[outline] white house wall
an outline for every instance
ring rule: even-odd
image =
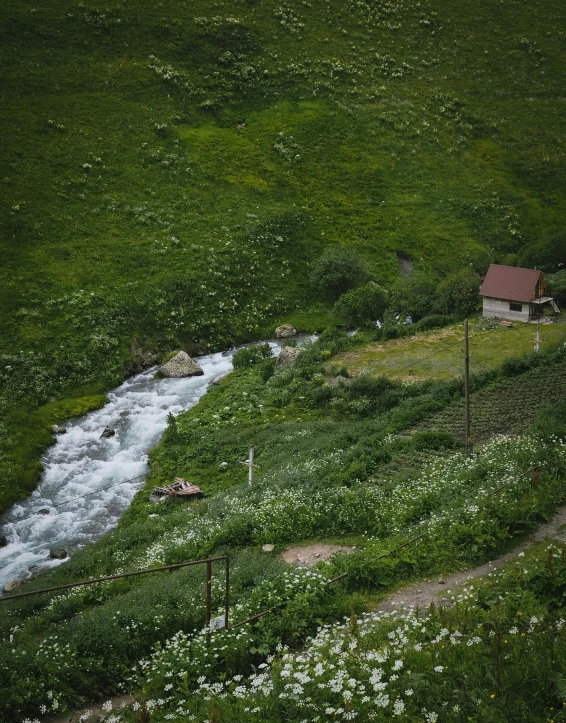
[[[530,303],[522,303],[523,312],[510,310],[510,302],[507,300],[498,299],[487,297],[483,297],[483,316],[489,318],[497,317],[497,318],[520,321],[529,321],[530,315],[529,311],[530,307]]]

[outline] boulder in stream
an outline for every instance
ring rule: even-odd
[[[180,351],[170,360],[159,369],[162,375],[169,378],[182,378],[192,376],[199,376],[204,374],[204,372],[197,362],[193,359],[184,351]]]
[[[4,547],[8,545],[8,541],[6,535],[2,535],[4,534],[0,535],[0,547]]]
[[[11,593],[12,592],[22,584],[23,584],[24,580],[25,579],[14,579],[6,583],[6,584],[3,589],[3,592],[7,593]]]
[[[55,548],[57,549],[52,549],[49,551],[49,555],[51,559],[63,559],[67,558],[67,552],[65,549],[59,548]]]
[[[116,431],[110,428],[106,427],[102,433],[100,438],[109,438],[114,436]]]
[[[293,336],[297,334],[297,330],[290,324],[287,323],[280,326],[275,329],[275,334],[276,338],[287,338]]]
[[[53,424],[51,428],[53,434],[57,435],[61,435],[66,434],[67,430],[63,427],[57,424]]]

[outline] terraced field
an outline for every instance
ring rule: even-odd
[[[515,378],[496,383],[472,395],[471,405],[472,415],[472,436],[475,441],[483,440],[494,434],[507,432],[520,433],[532,422],[543,408],[564,399],[566,394],[566,363],[551,368],[533,369]],[[464,437],[464,404],[462,400],[429,417],[416,428],[422,430],[442,430],[460,437]]]

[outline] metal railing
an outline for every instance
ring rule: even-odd
[[[0,603],[37,595],[110,581],[119,579],[172,570],[198,565],[206,564],[205,590],[205,609],[206,627],[210,629],[211,615],[212,585],[212,562],[225,560],[225,598],[224,627],[229,628],[229,590],[230,578],[229,557],[224,555],[214,557],[170,565],[152,568],[114,575],[91,579],[74,583],[65,584],[17,594],[0,597]]]

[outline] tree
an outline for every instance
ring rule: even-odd
[[[566,268],[554,274],[546,274],[545,279],[549,288],[551,296],[553,297],[559,306],[566,306]]]
[[[354,327],[365,326],[375,326],[375,322],[382,319],[388,303],[387,295],[384,289],[375,284],[368,284],[359,287],[342,295],[339,300],[335,303],[334,310],[337,317],[342,319],[347,324]]]
[[[365,282],[368,277],[368,272],[358,252],[352,249],[337,246],[328,248],[319,258],[314,261],[311,272],[311,282],[314,287],[329,299],[335,300],[345,293]]]
[[[566,232],[565,231],[544,237],[529,245],[521,252],[519,258],[521,266],[529,268],[536,268],[543,271],[552,272],[558,271],[566,266]]]
[[[398,314],[403,322],[407,316],[414,322],[433,313],[437,285],[433,279],[421,272],[413,272],[409,277],[398,282],[392,291],[390,299],[390,316]]]
[[[439,284],[436,294],[435,305],[435,311],[442,314],[456,314],[464,317],[476,311],[479,303],[479,290],[481,282],[480,276],[476,272],[471,269],[463,269],[452,274]]]

